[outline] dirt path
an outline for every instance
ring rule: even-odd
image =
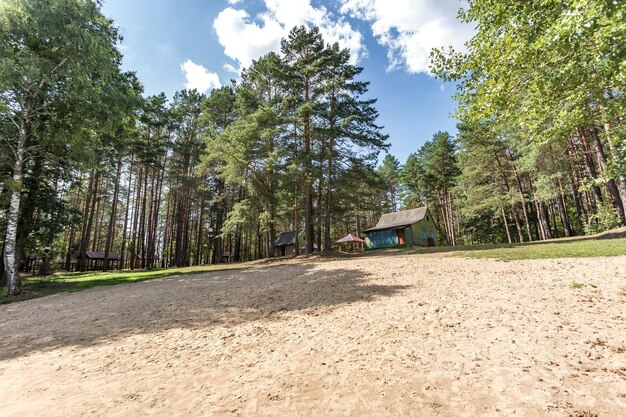
[[[618,294],[626,284],[626,257],[505,262],[444,257],[395,256],[359,258],[312,264],[305,263],[148,281],[131,285],[104,287],[0,306],[0,415],[9,416],[388,416],[577,416],[586,410],[602,416],[626,416],[626,296]]]

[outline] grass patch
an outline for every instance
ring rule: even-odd
[[[429,404],[432,410],[436,413],[438,413],[441,409],[443,406],[444,405],[435,401]]]
[[[585,284],[574,282],[572,282],[571,287],[573,289],[579,289],[585,286],[583,285]]]
[[[572,414],[570,414],[570,417],[599,417],[599,415],[598,414],[588,410],[583,410],[581,411],[576,411]]]
[[[622,287],[619,293],[621,295],[625,297],[626,297],[626,287]]]
[[[489,258],[507,261],[535,259],[546,259],[576,257],[593,257],[626,255],[626,238],[619,238],[615,239],[588,239],[546,242],[537,242],[509,244],[475,245],[471,246],[420,248],[410,247],[397,250],[402,252],[419,254],[438,253],[451,253],[455,256],[484,259]]]
[[[61,273],[45,277],[31,277],[23,279],[23,293],[17,297],[8,298],[6,288],[0,292],[0,304],[10,302],[42,297],[63,292],[74,292],[100,286],[127,284],[165,277],[187,275],[234,269],[246,269],[240,264],[222,264],[216,265],[146,270],[120,271],[97,271],[66,273]]]

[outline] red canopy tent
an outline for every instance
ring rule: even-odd
[[[362,239],[356,236],[351,235],[353,234],[349,234],[344,237],[336,241],[336,243],[343,244],[350,244],[353,251],[354,251],[354,246],[355,242],[360,244],[360,248],[362,252],[363,248],[363,244],[365,244],[365,240]]]

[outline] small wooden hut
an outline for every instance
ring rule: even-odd
[[[296,239],[298,239],[298,243],[299,249],[301,254],[306,252],[306,238],[303,230],[299,232],[293,231],[281,233],[275,241],[274,246],[275,256],[295,256],[296,252],[295,247]],[[318,245],[314,244],[314,251],[319,251]]]

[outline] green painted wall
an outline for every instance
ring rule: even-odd
[[[407,227],[404,232],[405,236],[405,241],[406,245],[413,245],[413,236],[412,229],[411,227]]]
[[[429,213],[427,216],[422,220],[416,223],[411,226],[413,234],[413,244],[420,246],[428,246],[428,237],[432,237],[437,246],[438,239],[436,227]]]

